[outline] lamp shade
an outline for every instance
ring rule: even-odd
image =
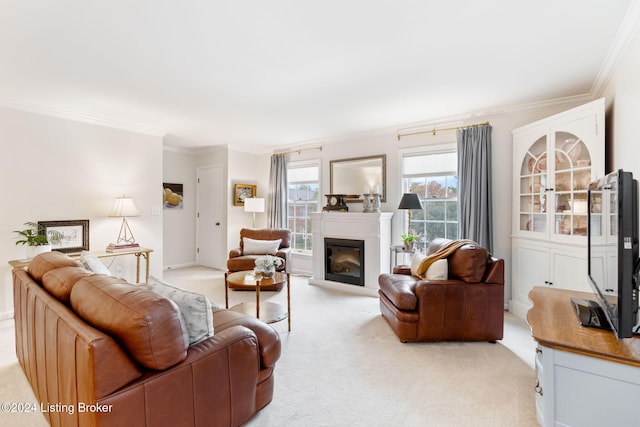
[[[244,212],[254,212],[261,213],[265,211],[265,198],[244,198]]]
[[[423,209],[423,206],[419,198],[418,194],[414,193],[404,193],[399,204],[398,209],[410,210]]]
[[[108,215],[110,217],[131,217],[140,215],[134,202],[131,197],[122,196],[117,198],[112,210]]]

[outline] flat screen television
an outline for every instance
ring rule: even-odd
[[[629,171],[617,170],[591,183],[588,192],[588,280],[593,291],[594,299],[583,300],[577,299],[572,300],[582,325],[612,330],[619,339],[628,338],[638,331],[638,282],[639,252],[638,227],[638,184]]]

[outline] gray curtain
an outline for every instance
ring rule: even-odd
[[[288,160],[286,154],[275,154],[271,156],[269,187],[267,202],[267,224],[269,228],[287,228],[287,164]]]
[[[492,253],[492,193],[491,189],[492,181],[491,176],[492,172],[491,159],[491,126],[474,126],[457,131],[458,169],[458,229],[459,239],[472,239]]]

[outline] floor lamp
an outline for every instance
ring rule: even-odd
[[[417,193],[404,193],[399,204],[398,209],[403,210],[407,210],[408,212],[407,235],[411,234],[410,223],[412,215],[412,210],[422,210],[423,206]]]
[[[256,213],[263,213],[265,210],[265,198],[244,198],[244,211],[253,213],[253,228],[255,228],[255,217]]]

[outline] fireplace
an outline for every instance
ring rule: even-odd
[[[327,287],[351,293],[378,297],[378,276],[382,273],[389,273],[389,248],[391,244],[391,219],[394,214],[390,212],[374,213],[348,212],[336,212],[335,211],[311,213],[313,236],[313,275],[309,280],[309,284]],[[330,264],[327,259],[326,240],[340,243],[339,251],[350,250],[354,258],[357,257],[360,268],[358,281],[356,283],[352,271],[332,271]],[[345,247],[344,242],[358,242],[358,247],[354,248]],[[346,267],[350,269],[356,265],[350,256]]]
[[[329,280],[349,284],[361,286],[365,286],[364,277],[364,271],[365,251],[364,240],[341,239],[335,238],[324,238],[325,252],[325,280]]]

